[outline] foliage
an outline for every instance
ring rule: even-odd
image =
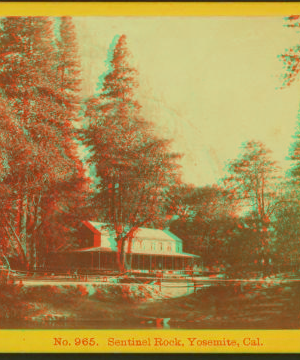
[[[275,250],[274,255],[277,263],[286,266],[292,265],[294,263],[298,262],[299,256],[299,248],[300,236],[299,231],[300,209],[300,201],[298,191],[291,183],[286,183],[286,190],[283,196],[282,195],[281,205],[276,208],[274,213],[276,221],[274,221],[275,240],[274,245]]]
[[[95,166],[96,174],[101,180],[97,187],[98,193],[94,200],[99,213],[99,219],[106,223],[114,231],[119,251],[119,265],[122,270],[127,266],[125,256],[125,244],[127,239],[129,243],[129,252],[132,237],[137,228],[148,225],[159,220],[164,208],[164,197],[166,189],[177,181],[176,171],[178,167],[176,161],[179,156],[168,151],[169,141],[158,138],[154,133],[154,125],[143,118],[140,111],[141,107],[134,96],[138,85],[136,79],[137,71],[129,65],[130,54],[127,48],[126,37],[122,35],[114,41],[109,53],[109,71],[100,77],[101,91],[86,101],[85,106],[85,118],[87,122],[86,127],[79,132],[79,138],[85,146],[88,151],[86,158],[87,163]]]
[[[61,19],[61,33],[59,46],[55,46],[55,38],[53,30],[53,19],[48,17],[8,17],[1,20],[0,47],[0,76],[1,102],[6,105],[2,108],[7,117],[7,127],[12,135],[16,127],[16,146],[10,150],[8,158],[3,150],[2,155],[7,172],[2,182],[8,190],[4,199],[7,204],[6,210],[2,215],[7,239],[12,243],[17,243],[20,253],[14,251],[24,266],[35,267],[44,255],[42,251],[38,255],[38,250],[50,248],[53,237],[47,237],[46,232],[51,232],[55,224],[44,221],[59,208],[59,203],[64,202],[64,207],[68,206],[66,198],[62,200],[63,191],[58,195],[57,189],[68,189],[68,197],[73,196],[79,188],[75,186],[83,176],[83,170],[76,153],[71,120],[73,120],[78,100],[78,72],[74,62],[78,58],[72,48],[72,29],[69,20]],[[4,138],[6,129],[2,128],[1,137]],[[48,246],[40,246],[43,241]],[[63,25],[69,22],[69,28]],[[69,42],[69,46],[65,46],[64,42]],[[67,71],[68,76],[62,76]],[[73,63],[67,60],[74,59]],[[65,223],[64,228],[69,226]]]
[[[283,62],[284,72],[282,76],[283,83],[283,87],[289,86],[297,80],[298,74],[300,70],[300,58],[299,56],[300,52],[300,45],[296,45],[285,49],[284,53],[277,57]],[[294,15],[286,18],[285,26],[291,28],[300,28],[299,15]]]
[[[266,149],[262,143],[255,141],[249,141],[244,146],[243,151],[239,158],[234,160],[229,163],[228,168],[229,175],[224,180],[225,187],[230,191],[234,199],[243,206],[247,206],[249,213],[253,214],[256,220],[261,222],[268,223],[269,221],[269,217],[273,211],[276,199],[276,192],[275,192],[278,168],[275,162],[270,159],[270,150]]]
[[[170,201],[168,211],[173,216],[170,222],[170,230],[179,237],[184,240],[184,246],[187,251],[200,255],[203,259],[204,265],[208,266],[225,261],[224,252],[224,247],[226,243],[230,229],[235,218],[235,209],[234,204],[229,197],[227,191],[215,185],[203,187],[196,187],[184,185],[172,187],[169,192],[169,197]]]

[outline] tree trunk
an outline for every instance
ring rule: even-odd
[[[119,269],[119,270],[121,273],[125,271],[124,259],[125,249],[125,240],[126,239],[122,238],[121,239],[117,241],[117,261]]]
[[[36,204],[33,206],[35,207],[34,212],[35,219],[34,220],[34,225],[33,230],[31,236],[31,244],[30,255],[31,253],[30,260],[30,264],[31,268],[35,269],[37,265],[38,248],[37,244],[38,236],[39,231],[42,224],[42,220],[41,213],[42,209],[41,207],[42,195],[40,194]]]
[[[132,236],[129,236],[128,239],[128,245],[127,254],[125,254],[124,259],[124,263],[126,270],[131,270],[132,264],[132,246],[133,240]]]
[[[28,213],[27,215],[28,210],[27,205],[27,195],[24,195],[22,198],[22,204],[21,223],[21,229],[20,238],[26,257],[28,263],[30,263],[30,240],[27,235],[27,219]]]
[[[118,240],[117,245],[118,243],[117,250],[117,261],[119,269],[120,272],[124,272],[128,270],[131,270],[131,264],[132,256],[131,252],[132,246],[132,236],[124,238]],[[127,241],[125,240],[128,240],[128,245],[127,250],[126,252],[125,248]]]
[[[16,242],[16,246],[13,247],[16,249],[18,249],[17,252],[20,257],[21,255],[21,260],[22,264],[27,265],[27,259],[19,237],[16,233],[14,228],[7,219],[8,218],[5,218],[6,224],[7,222],[8,227],[5,227],[6,232],[11,242],[11,244]],[[14,236],[11,236],[9,229],[11,230]]]

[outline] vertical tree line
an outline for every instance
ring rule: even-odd
[[[130,64],[130,55],[124,34],[115,38],[109,52],[108,62],[109,70],[99,78],[99,91],[84,102],[81,97],[81,72],[74,26],[71,18],[27,17],[1,18],[0,49],[0,67],[1,111],[2,119],[0,130],[1,160],[0,164],[1,238],[1,251],[19,266],[33,269],[43,265],[47,253],[79,245],[77,231],[82,220],[103,221],[113,234],[118,246],[118,260],[121,271],[130,267],[132,238],[140,226],[162,226],[165,210],[164,203],[167,189],[179,181],[177,160],[180,156],[170,151],[170,142],[158,137],[153,124],[141,116],[141,107],[136,98],[137,84],[137,71]],[[80,151],[86,153],[83,162],[78,157]],[[91,169],[95,169],[95,176],[87,176]]]
[[[9,17],[1,19],[0,48],[0,82],[2,115],[6,120],[1,132],[2,186],[6,189],[1,193],[2,210],[1,214],[2,232],[2,247],[7,248],[9,244],[11,254],[22,267],[33,268],[43,263],[43,255],[59,240],[64,241],[65,236],[57,230],[57,223],[49,221],[58,211],[63,213],[70,199],[78,191],[83,174],[82,166],[76,154],[73,131],[72,121],[76,120],[79,104],[80,66],[76,49],[74,29],[69,18],[61,18],[58,32],[54,34],[54,23],[57,19],[46,17]],[[65,230],[70,224],[66,223],[62,225]]]

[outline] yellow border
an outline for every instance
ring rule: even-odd
[[[180,330],[65,330],[58,330],[0,330],[0,352],[12,352],[16,353],[23,352],[52,352],[57,353],[86,352],[93,353],[97,352],[110,353],[141,353],[227,353],[300,353],[300,331],[296,330]],[[118,341],[132,339],[144,341],[146,345],[142,346],[127,346],[112,345],[112,338],[116,345]],[[225,345],[219,346],[205,345],[205,342],[217,340],[225,341],[229,340],[231,344],[235,341],[235,345]],[[79,338],[91,340],[94,346],[85,345],[75,346],[75,339]],[[55,345],[55,338],[61,340],[61,345]],[[195,339],[192,343],[189,339]]]
[[[118,352],[122,353],[131,352],[158,352],[217,353],[285,353],[300,353],[300,330],[161,330],[58,330],[0,330],[0,352]],[[18,3],[0,2],[0,16],[60,16],[64,15],[81,16],[286,16],[300,13],[300,3],[189,3],[185,2],[179,3],[86,3],[58,3],[54,2],[34,3]],[[150,346],[108,346],[108,338],[123,339],[137,339],[150,341]],[[203,340],[209,341],[215,339],[235,340],[241,346],[204,346]],[[74,346],[74,338],[95,338],[96,346]],[[155,346],[155,338],[162,338],[168,341],[172,340],[176,343],[174,339],[181,340],[184,346],[175,345],[165,346]],[[54,338],[61,338],[66,340],[68,345],[54,346]],[[259,338],[259,345],[243,345],[244,340],[250,338],[255,342]],[[189,338],[198,338],[200,346],[190,346]]]
[[[61,16],[65,15],[80,16],[177,16],[281,16],[295,14],[300,12],[300,3],[274,3],[270,2],[256,3],[237,3],[227,2],[215,3],[175,2],[162,3],[150,2],[146,3],[138,2],[101,2],[97,3],[93,2],[78,2],[73,3],[61,2],[50,2],[22,3],[0,2],[0,16],[28,16],[33,15],[48,16]]]

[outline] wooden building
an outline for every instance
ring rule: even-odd
[[[163,230],[144,228],[140,228],[135,231],[129,250],[128,245],[128,239],[125,243],[125,248],[126,256],[130,255],[131,271],[148,273],[154,271],[160,270],[176,272],[184,271],[189,268],[198,263],[199,257],[195,255],[183,252],[183,247],[182,240],[167,230]],[[117,271],[117,245],[115,239],[114,232],[109,230],[105,224],[96,222],[84,221],[81,233],[81,248],[57,253],[50,256],[47,267],[53,269],[89,269],[96,272],[100,270],[105,271]]]

